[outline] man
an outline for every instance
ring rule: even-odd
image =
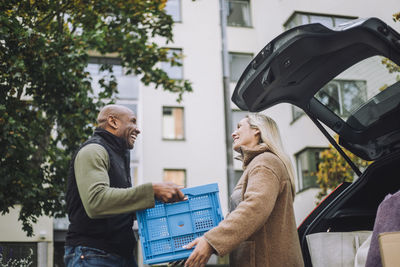
[[[134,219],[134,211],[154,207],[155,203],[155,198],[165,202],[171,202],[183,200],[184,196],[177,185],[173,183],[149,183],[132,187],[131,182],[129,162],[129,149],[133,148],[137,136],[140,132],[136,124],[136,118],[132,111],[126,107],[118,105],[108,105],[101,110],[97,118],[98,126],[92,137],[81,146],[71,161],[66,198],[68,215],[70,223],[67,235],[64,261],[67,267],[74,266],[99,266],[128,267],[137,266],[133,253],[135,239],[132,227]]]

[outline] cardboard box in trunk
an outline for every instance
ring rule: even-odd
[[[398,267],[400,263],[400,232],[387,232],[379,234],[379,240],[380,250],[382,262],[383,267]]]

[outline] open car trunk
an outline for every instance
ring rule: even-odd
[[[355,231],[372,231],[374,224],[378,207],[386,195],[396,193],[400,188],[400,175],[399,171],[400,161],[400,152],[372,163],[356,181],[351,184],[347,183],[341,185],[329,196],[316,209],[309,217],[305,219],[298,229],[304,260],[306,266],[312,266],[309,247],[307,241],[307,236],[317,233],[328,232],[332,234],[346,232],[350,235]],[[346,240],[353,243],[348,248],[353,249],[351,256],[356,254],[357,244],[357,238],[351,238]],[[338,249],[341,244],[329,244],[327,243],[318,245],[334,246]],[[325,238],[325,242],[333,242],[329,239]],[[328,259],[319,259],[324,261],[329,264]]]

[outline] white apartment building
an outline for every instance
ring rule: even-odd
[[[141,132],[131,156],[131,164],[133,183],[138,184],[149,182],[172,181],[188,187],[217,182],[219,186],[221,203],[224,214],[228,211],[228,196],[231,189],[227,180],[227,163],[225,142],[222,44],[219,0],[169,0],[166,9],[175,19],[174,34],[174,42],[166,45],[174,52],[183,54],[182,67],[173,67],[162,65],[172,78],[191,80],[193,88],[193,93],[184,94],[182,103],[176,103],[176,95],[144,86],[136,76],[124,76],[117,59],[96,57],[92,58],[89,68],[96,82],[97,64],[106,61],[115,65],[114,72],[117,73],[119,94],[117,103],[127,105],[137,114],[139,127]],[[398,0],[387,0],[382,3],[372,0],[337,1],[305,0],[226,0],[228,10],[226,43],[229,56],[229,66],[230,86],[232,90],[249,61],[271,40],[287,29],[305,23],[319,22],[329,26],[334,26],[351,19],[369,17],[378,17],[400,32],[400,23],[393,22],[392,14],[399,11]],[[307,116],[303,116],[302,112],[288,104],[281,104],[264,111],[278,123],[286,150],[297,172],[295,208],[296,220],[298,225],[315,206],[315,196],[318,191],[312,172],[316,171],[319,151],[328,147],[329,143]],[[16,222],[16,214],[0,216],[0,246],[13,246],[29,243],[32,247],[44,252],[43,241],[47,244],[46,254],[47,264],[34,266],[62,266],[62,254],[64,233],[68,223],[56,219],[54,226],[46,222],[49,218],[44,218],[44,222],[35,227],[35,238],[24,238],[21,228]],[[340,105],[344,105],[345,94],[343,88],[347,86],[359,86],[363,91],[360,77],[342,77],[329,85],[342,96]],[[233,127],[246,115],[232,104]],[[234,161],[235,180],[241,176],[241,162]],[[163,45],[162,40],[156,40]]]
[[[148,88],[140,88],[140,102],[142,115],[138,114],[143,131],[142,142],[142,171],[139,176],[139,182],[158,181],[157,179],[181,179],[187,187],[218,181],[223,209],[227,212],[227,198],[229,190],[227,181],[224,127],[221,26],[220,19],[220,1],[199,0],[195,1],[177,0],[168,0],[167,11],[175,18],[174,42],[167,46],[184,55],[182,67],[171,70],[175,78],[185,78],[193,82],[194,93],[184,95],[184,102],[177,104],[173,95]],[[400,31],[400,23],[393,22],[392,17],[399,7],[396,0],[385,1],[385,5],[378,5],[375,0],[358,1],[276,0],[271,1],[253,0],[227,0],[227,35],[226,39],[229,56],[230,84],[232,92],[242,72],[252,58],[269,42],[285,30],[305,23],[319,23],[332,27],[353,19],[371,17],[378,17],[396,30]],[[328,147],[329,143],[312,122],[302,111],[288,104],[281,104],[264,111],[278,122],[286,151],[290,156],[297,173],[297,195],[295,201],[296,220],[298,225],[315,206],[315,196],[317,192],[315,177],[311,173],[316,171],[320,150]],[[347,96],[343,88],[356,87],[363,92],[363,81],[367,78],[354,76],[340,78],[329,84],[341,97],[340,105],[344,105]],[[171,138],[164,136],[174,119],[176,124],[183,125],[183,134]],[[233,127],[247,113],[239,110],[232,104]],[[241,162],[234,161],[235,179],[239,179],[241,172]],[[175,117],[167,115],[166,111],[172,109],[176,109]],[[175,175],[186,178],[170,178]],[[170,173],[171,169],[179,172]]]

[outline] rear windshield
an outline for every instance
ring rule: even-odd
[[[400,67],[388,59],[381,56],[375,56],[359,62],[338,75],[317,92],[314,97],[349,124],[355,128],[364,128],[370,126],[385,114],[398,106],[400,102]]]

